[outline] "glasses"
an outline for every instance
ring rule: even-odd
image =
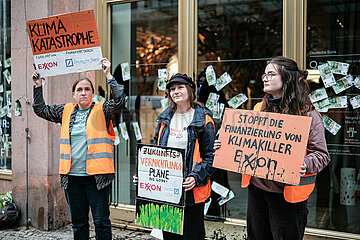
[[[266,77],[266,80],[272,80],[273,77],[281,74],[270,72],[272,73],[262,74],[261,79],[264,81]]]

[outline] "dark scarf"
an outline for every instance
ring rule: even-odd
[[[270,101],[275,107],[279,107],[281,101],[281,97],[279,98],[273,98],[271,95],[269,99]]]

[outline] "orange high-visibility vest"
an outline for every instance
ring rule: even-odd
[[[309,197],[313,190],[314,190],[316,177],[316,173],[312,174],[307,174],[303,177],[300,178],[300,182],[299,185],[293,185],[285,184],[284,190],[283,194],[286,201],[291,203],[295,203],[299,202],[304,201]],[[242,174],[242,178],[241,187],[245,188],[246,187],[250,184],[251,177],[250,175]],[[262,103],[262,102],[255,104],[254,110],[259,111],[261,111]]]
[[[110,120],[109,133],[107,130],[105,116],[103,110],[103,103],[96,103],[89,113],[86,124],[86,133],[88,152],[87,150],[86,171],[88,175],[115,173],[113,154],[115,135],[112,123]],[[76,105],[73,103],[69,103],[65,105],[62,117],[61,135],[60,142],[60,159],[59,174],[68,174],[71,167],[71,148],[69,128],[71,115]]]
[[[194,200],[196,204],[199,203],[205,202],[209,197],[211,193],[211,185],[210,178],[208,178],[206,182],[206,183],[201,184],[198,186],[193,188],[193,190]],[[195,144],[195,146],[193,156],[193,163],[192,170],[198,165],[202,163],[202,159],[200,155],[200,151],[198,139],[197,137]],[[215,127],[213,119],[208,115],[206,113],[205,119],[205,123],[204,128],[210,121],[213,125],[215,131]],[[162,123],[159,130],[158,140],[157,144],[159,145],[160,138],[163,130],[165,126],[165,123]]]

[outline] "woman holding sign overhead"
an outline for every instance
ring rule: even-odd
[[[158,124],[156,130],[154,140],[155,145],[181,148],[185,149],[187,175],[183,183],[183,186],[186,192],[186,198],[184,214],[183,236],[174,234],[167,232],[163,232],[164,239],[174,240],[179,239],[191,240],[189,239],[200,240],[205,239],[204,216],[204,204],[211,192],[210,177],[213,173],[213,169],[212,165],[214,156],[214,149],[215,131],[214,122],[211,116],[211,112],[204,108],[203,105],[195,101],[195,84],[190,77],[185,74],[181,74],[177,73],[171,77],[166,87],[168,95],[168,99],[169,107],[160,114],[156,120]],[[134,183],[137,184],[137,177],[134,175]]]
[[[36,115],[46,120],[57,123],[61,123],[60,156],[59,172],[61,176],[61,185],[65,190],[66,198],[70,208],[74,238],[76,240],[89,240],[89,207],[91,210],[95,226],[96,238],[101,240],[112,239],[109,206],[109,196],[111,189],[111,183],[114,178],[115,172],[113,158],[113,149],[115,137],[112,121],[112,116],[118,112],[124,107],[126,99],[123,90],[123,86],[118,84],[110,72],[110,62],[105,58],[101,60],[103,69],[114,98],[112,100],[99,103],[94,103],[92,100],[94,93],[94,88],[91,81],[86,78],[82,78],[75,81],[72,87],[72,94],[76,103],[70,103],[59,105],[53,105],[49,106],[45,104],[42,92],[42,80],[36,70],[33,74],[32,78],[35,84],[34,89],[34,99],[33,108]]]
[[[263,90],[266,94],[261,102],[255,105],[254,110],[260,111],[303,116],[308,116],[312,118],[307,147],[307,153],[305,157],[303,165],[299,168],[301,178],[300,184],[296,186],[288,185],[270,180],[254,177],[242,174],[242,187],[248,187],[247,231],[248,233],[248,240],[273,239],[295,239],[302,240],[307,220],[308,211],[307,208],[307,200],[314,188],[315,184],[316,174],[319,172],[329,163],[330,159],[327,149],[323,124],[321,115],[314,108],[308,96],[307,71],[300,70],[297,65],[293,60],[280,56],[272,58],[268,61],[262,78],[264,86]],[[214,145],[216,149],[220,148],[221,142],[217,140]]]

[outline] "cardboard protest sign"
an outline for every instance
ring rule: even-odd
[[[232,109],[226,108],[219,138],[222,144],[221,148],[215,152],[213,167],[250,175],[275,181],[295,185],[300,183],[300,167],[303,163],[306,152],[306,149],[311,122],[311,117],[281,114],[265,112]]]
[[[102,53],[93,10],[63,14],[41,19],[31,20],[26,22],[29,37],[34,57],[35,66],[39,72],[41,77],[53,76],[57,75],[101,69],[101,63]]]
[[[136,223],[148,227],[152,227],[173,233],[182,234],[183,230],[183,223],[185,199],[184,190],[182,186],[185,173],[184,164],[184,150],[175,148],[163,147],[148,145],[138,144],[137,149],[137,174],[138,178],[136,204]]]

